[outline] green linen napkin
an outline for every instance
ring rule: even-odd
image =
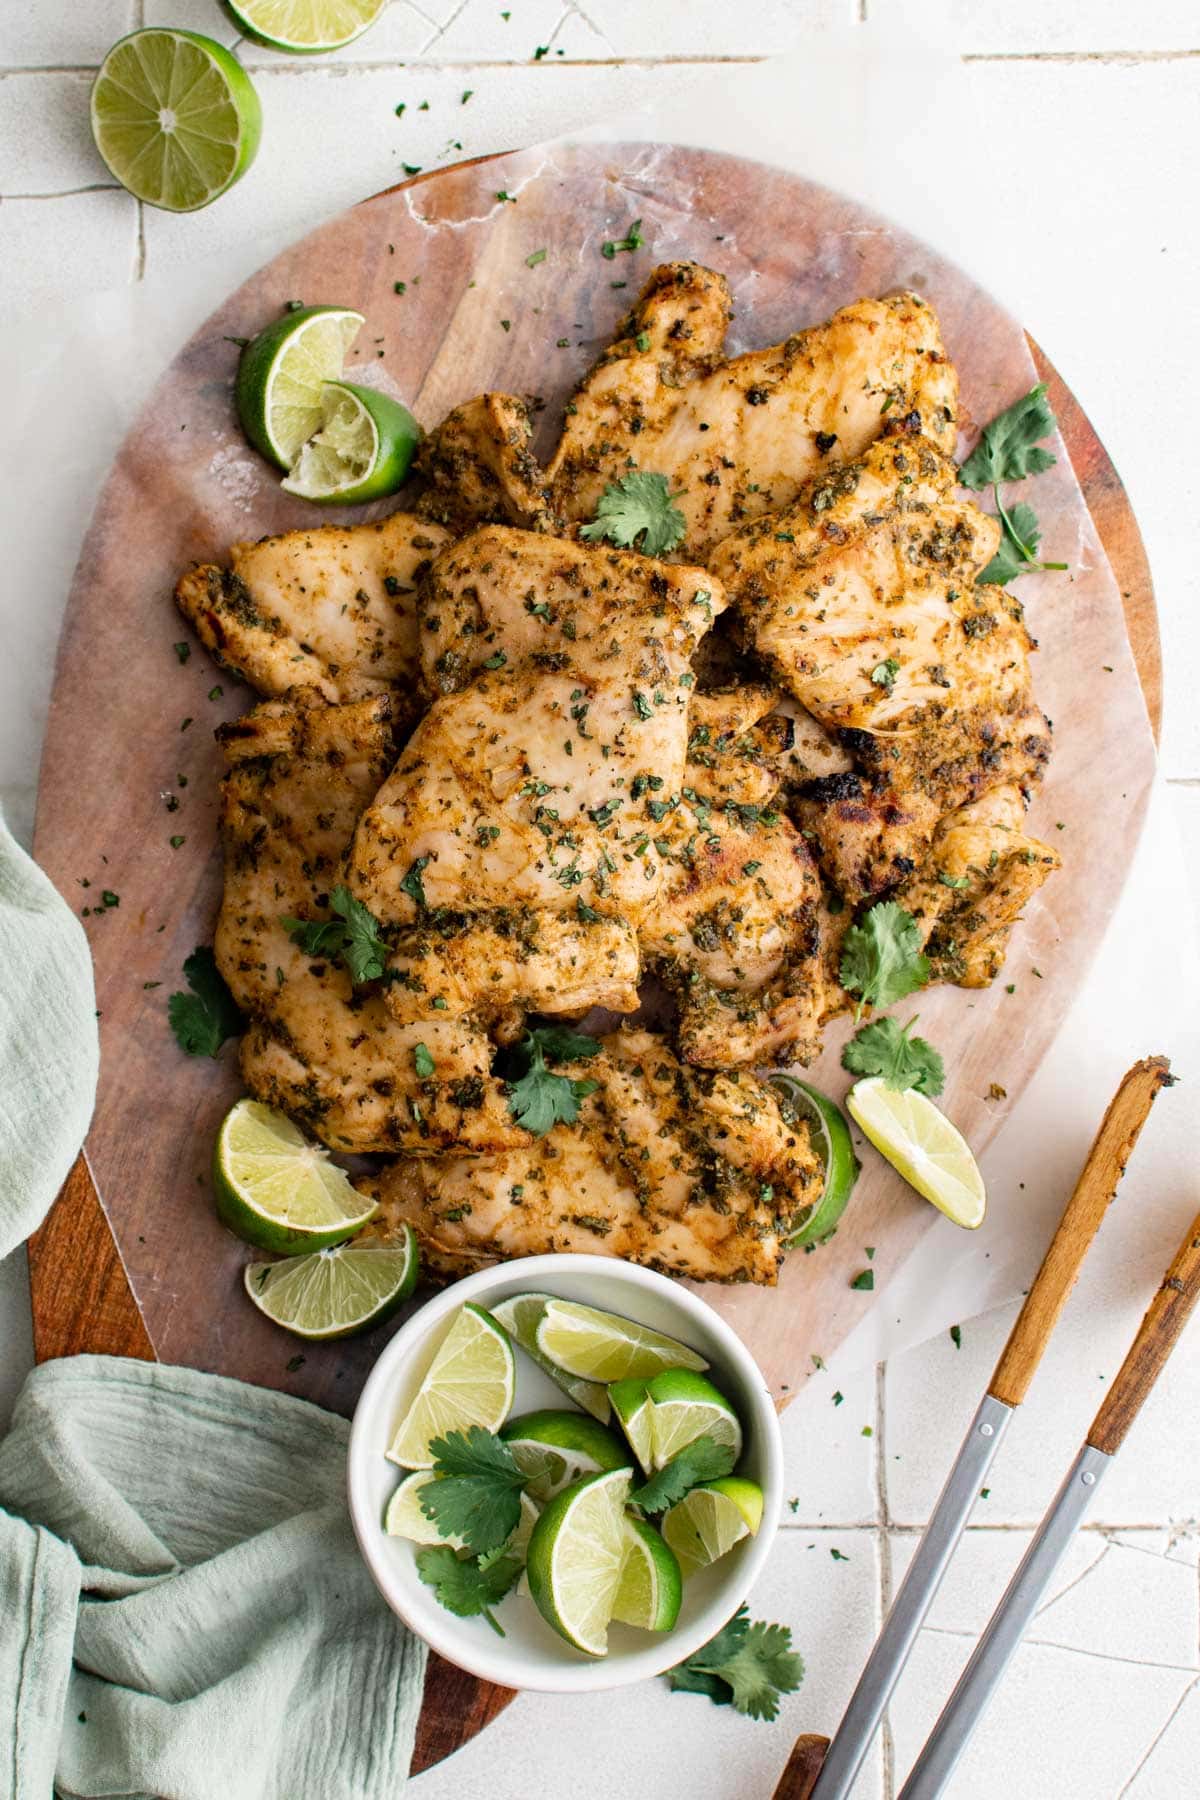
[[[48,1795],[212,1800],[384,1800],[405,1785],[423,1686],[426,1650],[384,1606],[357,1552],[343,1494],[348,1424],[306,1402],[194,1370],[84,1355],[43,1365],[29,1376],[0,1454],[0,1563],[0,1791],[18,1800],[48,1800]]]
[[[91,960],[83,928],[45,875],[17,844],[0,816],[0,1258],[9,1253],[40,1224],[77,1155],[91,1118],[98,1070],[98,1044]]]

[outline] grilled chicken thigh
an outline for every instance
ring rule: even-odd
[[[555,508],[567,520],[591,519],[603,490],[633,467],[666,475],[688,528],[679,553],[697,561],[737,524],[788,504],[803,481],[857,456],[885,430],[921,431],[948,455],[954,450],[958,378],[945,355],[936,316],[913,294],[856,301],[822,325],[796,333],[780,344],[727,359],[722,348],[732,312],[725,278],[694,263],[664,264],[655,270],[612,344],[576,389],[548,475]]]
[[[490,392],[456,407],[421,444],[415,471],[427,484],[418,504],[421,513],[460,534],[475,525],[495,520],[545,531],[557,528],[544,475],[531,450],[532,420],[528,403],[520,397]]]
[[[433,1015],[416,1026],[398,1022],[375,987],[356,992],[347,969],[332,959],[309,955],[292,941],[283,919],[325,917],[343,853],[361,810],[382,780],[394,752],[390,701],[383,696],[329,708],[304,691],[292,702],[268,701],[218,732],[230,766],[221,791],[226,884],[215,939],[217,965],[250,1023],[242,1043],[241,1066],[251,1092],[301,1121],[331,1148],[363,1152],[444,1147],[489,1150],[529,1141],[509,1115],[503,1088],[489,1073],[493,1049],[485,1033],[460,1018]],[[436,1076],[419,1079],[413,1053],[422,1042],[435,1062]]]
[[[955,466],[927,439],[880,439],[858,460],[805,487],[791,506],[736,531],[715,549],[711,562],[737,607],[740,626],[757,656],[852,756],[856,769],[817,777],[801,787],[800,821],[814,836],[825,875],[842,895],[857,903],[912,873],[941,817],[1003,783],[1029,788],[1049,754],[1049,727],[1033,700],[1027,654],[1032,647],[1018,603],[996,586],[975,586],[975,578],[995,552],[999,528],[996,520],[952,496]]]
[[[515,907],[582,920],[621,918],[634,927],[665,878],[661,851],[655,843],[658,784],[677,794],[683,785],[692,679],[689,657],[725,602],[719,586],[702,570],[495,526],[476,533],[438,558],[422,598],[421,654],[436,698],[358,826],[349,863],[349,885],[378,918],[389,923],[414,924],[428,907],[480,912]]]
[[[228,568],[205,564],[188,571],[176,585],[177,603],[208,649],[265,696],[280,695],[295,687],[312,688],[327,701],[340,702],[392,691],[402,711],[415,674],[417,641],[413,592],[421,570],[450,537],[441,526],[400,511],[383,520],[351,527],[322,526],[232,545]]]
[[[804,1126],[786,1120],[775,1092],[750,1075],[701,1075],[683,1068],[658,1036],[627,1029],[603,1039],[603,1051],[573,1070],[598,1082],[572,1126],[561,1126],[529,1148],[493,1156],[400,1160],[357,1184],[381,1201],[380,1230],[410,1222],[420,1238],[425,1267],[453,1277],[498,1259],[566,1251],[624,1256],[665,1272],[705,1280],[775,1282],[790,1219],[819,1195],[823,1179]]]

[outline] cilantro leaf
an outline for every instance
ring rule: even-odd
[[[861,1028],[845,1047],[842,1054],[842,1066],[853,1074],[866,1077],[883,1076],[888,1087],[898,1091],[912,1089],[932,1097],[939,1095],[944,1088],[944,1065],[941,1056],[924,1038],[908,1036],[916,1020],[901,1028],[892,1016],[877,1019]]]
[[[1038,446],[1040,441],[1056,429],[1056,419],[1046,399],[1047,383],[1039,383],[1024,396],[995,418],[984,430],[977,445],[959,471],[960,485],[975,490],[1036,474],[1054,465],[1056,457]]]
[[[1036,515],[1030,505],[1020,502],[1007,511],[996,496],[1002,531],[1001,540],[994,557],[977,578],[978,583],[1003,585],[1025,572],[1036,570],[1061,570],[1069,566],[1064,563],[1048,563],[1039,560],[1036,553],[1041,539],[1041,529]]]
[[[426,910],[428,905],[424,890],[422,878],[423,872],[431,859],[428,855],[416,858],[399,885],[401,890],[407,894],[421,910]]]
[[[717,1444],[710,1435],[704,1434],[687,1445],[659,1471],[630,1495],[631,1501],[648,1513],[659,1513],[678,1502],[697,1484],[728,1474],[733,1470],[735,1455],[729,1446]]]
[[[672,1690],[705,1693],[716,1704],[729,1704],[748,1717],[771,1721],[777,1716],[779,1696],[797,1690],[804,1674],[802,1658],[792,1650],[790,1628],[762,1622],[749,1622],[744,1604],[716,1637],[680,1665],[666,1671]]]
[[[598,502],[595,520],[581,528],[580,536],[586,540],[606,539],[620,547],[632,547],[640,537],[639,550],[649,556],[657,556],[672,551],[683,539],[686,529],[685,517],[674,505],[666,477],[660,473],[632,472],[606,487]]]
[[[421,1509],[445,1537],[460,1537],[471,1552],[484,1553],[502,1546],[520,1522],[520,1495],[528,1479],[518,1466],[509,1447],[494,1434],[476,1425],[464,1431],[453,1431],[431,1441],[430,1449],[434,1457],[433,1469],[437,1479],[422,1486],[419,1496]]]
[[[599,1086],[595,1080],[573,1078],[553,1072],[547,1068],[546,1058],[555,1061],[590,1057],[598,1053],[601,1047],[598,1041],[563,1027],[552,1026],[526,1031],[517,1053],[527,1061],[527,1067],[518,1077],[508,1082],[508,1105],[514,1119],[536,1137],[545,1136],[557,1123],[572,1124],[578,1118],[580,1102]]]
[[[502,1638],[505,1634],[490,1609],[504,1598],[520,1576],[522,1564],[518,1557],[508,1556],[493,1562],[484,1570],[476,1559],[462,1559],[447,1545],[418,1550],[415,1560],[420,1580],[434,1589],[439,1603],[459,1617],[483,1616]]]
[[[380,935],[380,925],[368,908],[353,896],[344,884],[333,889],[330,904],[336,919],[313,922],[287,916],[280,918],[290,936],[307,954],[340,957],[345,963],[356,986],[381,978],[385,972],[389,947]]]
[[[857,924],[851,927],[844,940],[840,972],[841,983],[847,990],[861,995],[860,1004],[887,1007],[923,986],[929,980],[930,966],[922,951],[920,931],[913,916],[891,900],[874,904]]]
[[[206,946],[196,948],[183,964],[183,972],[191,992],[173,992],[168,1001],[168,1016],[171,1028],[181,1048],[189,1055],[206,1055],[215,1059],[223,1043],[243,1029],[243,1017],[217,966],[212,949]]]

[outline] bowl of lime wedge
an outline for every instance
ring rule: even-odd
[[[477,1675],[509,1687],[584,1692],[620,1686],[666,1671],[707,1644],[745,1601],[769,1554],[782,1502],[782,1446],[777,1416],[763,1375],[736,1334],[701,1298],[658,1273],[617,1259],[551,1254],[490,1267],[442,1292],[414,1315],[387,1345],[362,1392],[350,1435],[348,1489],[354,1529],[369,1570],[390,1607],[441,1655]]]

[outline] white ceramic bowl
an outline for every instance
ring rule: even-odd
[[[599,1256],[565,1254],[523,1259],[484,1270],[439,1293],[406,1322],[385,1348],[365,1385],[352,1424],[348,1468],[349,1502],[356,1536],[371,1574],[390,1607],[441,1655],[478,1676],[506,1686],[553,1691],[583,1691],[617,1687],[661,1673],[709,1641],[746,1598],[769,1553],[778,1525],[782,1496],[782,1446],[778,1420],[763,1375],[734,1332],[705,1302],[670,1280],[640,1266]],[[511,1592],[496,1612],[507,1636],[499,1638],[483,1618],[460,1618],[443,1608],[417,1575],[412,1544],[385,1534],[381,1519],[401,1472],[385,1458],[386,1446],[454,1318],[466,1300],[487,1308],[516,1293],[546,1292],[612,1311],[682,1340],[709,1359],[711,1380],[730,1398],[744,1427],[745,1445],[739,1469],[758,1482],[765,1495],[761,1530],[687,1582],[677,1627],[665,1635],[614,1624],[610,1629],[608,1656],[594,1660],[574,1650],[543,1621],[530,1598]],[[548,1406],[571,1407],[568,1397],[516,1346],[517,1374],[514,1413]]]

